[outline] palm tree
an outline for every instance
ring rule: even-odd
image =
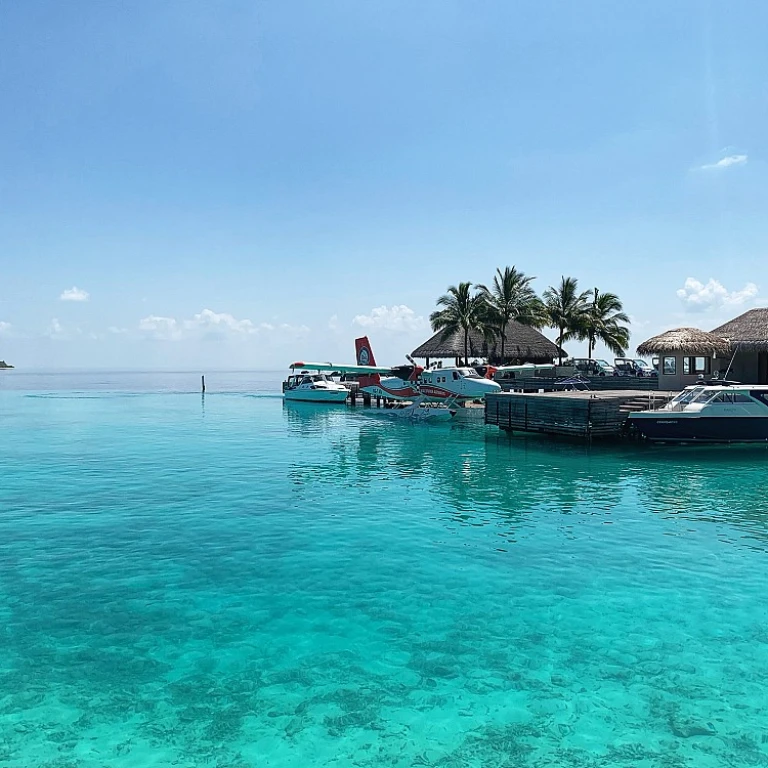
[[[597,341],[601,341],[608,349],[619,357],[624,357],[626,348],[629,344],[629,329],[621,324],[630,322],[628,317],[623,311],[623,305],[617,295],[609,292],[601,293],[595,287],[592,302],[588,307],[583,319],[584,325],[582,338],[587,340],[590,359]]]
[[[484,297],[488,307],[490,321],[497,331],[500,341],[500,356],[502,365],[505,361],[505,349],[507,337],[507,326],[513,320],[526,325],[539,326],[542,320],[541,301],[529,284],[536,278],[527,276],[513,267],[507,266],[502,273],[498,267],[491,288],[479,284],[478,289]]]
[[[449,286],[446,293],[438,298],[437,305],[444,308],[433,312],[430,316],[430,323],[434,331],[442,330],[442,340],[458,332],[463,332],[464,340],[464,354],[465,364],[468,364],[469,354],[469,335],[471,331],[480,331],[484,336],[488,336],[489,318],[488,309],[483,292],[471,293],[472,284],[468,282],[462,282],[455,286]]]
[[[558,329],[558,334],[556,342],[560,349],[558,357],[562,366],[562,346],[564,342],[572,338],[583,338],[584,328],[584,312],[586,311],[589,292],[578,292],[578,279],[562,276],[559,287],[549,287],[543,294],[544,312],[548,326]]]

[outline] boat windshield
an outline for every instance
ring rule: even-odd
[[[310,375],[306,374],[301,377],[299,384],[310,384],[314,382],[324,382],[329,380],[324,374],[312,374]]]
[[[709,402],[720,394],[720,390],[714,390],[710,389],[702,388],[700,392],[689,403],[704,404]]]
[[[686,389],[681,392],[670,401],[670,405],[684,405],[691,402],[700,394],[706,391],[704,387],[693,387],[695,388]]]

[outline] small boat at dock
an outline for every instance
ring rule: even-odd
[[[322,403],[344,403],[357,388],[358,383],[349,379],[361,375],[369,375],[389,370],[370,366],[348,365],[338,365],[331,362],[295,362],[290,365],[291,373],[282,384],[283,394],[286,400]],[[336,379],[347,379],[340,382]]]
[[[687,387],[664,406],[656,410],[645,410],[629,414],[629,424],[633,432],[652,442],[667,443],[718,443],[755,442],[768,443],[768,385],[748,385],[718,380],[714,380]]]
[[[285,400],[320,403],[345,403],[349,395],[349,389],[342,384],[334,381],[322,372],[312,372],[303,369],[300,373],[289,375],[283,385],[283,395]]]

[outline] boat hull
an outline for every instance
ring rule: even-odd
[[[285,390],[284,397],[287,401],[340,404],[345,403],[349,394],[348,391],[319,389],[297,389],[295,390]]]
[[[637,432],[648,440],[654,442],[680,443],[684,442],[717,443],[748,442],[768,442],[768,418],[751,416],[737,417],[685,417],[681,415],[668,414],[649,417],[636,418],[630,417],[630,423]]]

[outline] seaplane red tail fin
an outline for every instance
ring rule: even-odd
[[[368,337],[364,336],[355,340],[356,356],[357,364],[365,366],[375,366],[376,364]]]

